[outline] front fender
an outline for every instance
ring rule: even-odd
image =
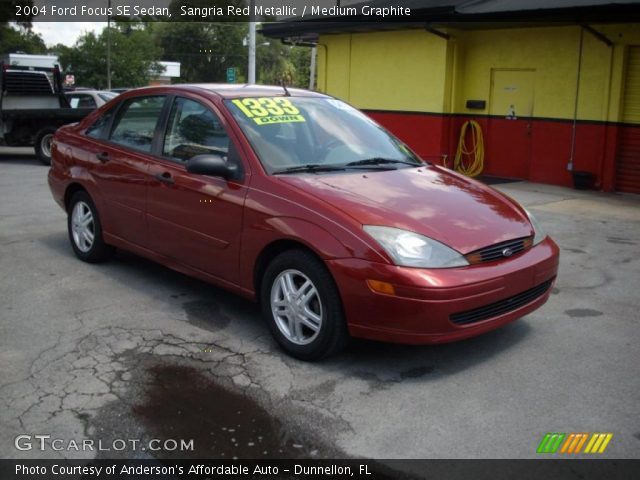
[[[334,235],[327,230],[312,222],[303,219],[291,217],[279,217],[269,219],[264,223],[270,226],[275,234],[274,240],[285,239],[298,241],[306,246],[324,259],[342,258],[354,256],[354,250],[340,240]]]
[[[259,223],[252,223],[244,229],[242,239],[242,247],[240,257],[240,269],[242,286],[250,290],[254,289],[254,270],[261,255],[278,242],[290,242],[304,246],[315,253],[321,258],[325,260],[340,258],[350,258],[354,256],[354,249],[340,238],[317,224],[304,219],[293,217],[272,217],[265,219]]]

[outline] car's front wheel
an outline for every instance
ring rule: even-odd
[[[101,225],[97,210],[90,196],[84,191],[79,191],[74,194],[69,203],[68,214],[68,229],[69,239],[74,252],[78,258],[86,262],[95,263],[107,260],[115,252],[113,247],[104,243]]]
[[[265,272],[261,286],[261,303],[264,316],[274,337],[283,349],[292,356],[304,360],[316,360],[337,353],[345,346],[349,338],[339,293],[332,276],[323,263],[311,253],[301,250],[292,250],[280,254],[270,263]]]

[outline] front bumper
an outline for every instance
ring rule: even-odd
[[[533,311],[545,303],[551,292],[558,270],[559,248],[548,236],[542,243],[513,258],[460,268],[442,269],[424,269],[401,267],[358,259],[335,259],[327,262],[339,286],[351,336],[407,344],[426,344],[450,342],[474,336],[502,326]],[[367,279],[388,282],[394,286],[395,296],[373,292],[367,284]],[[472,322],[455,324],[451,317],[458,320],[461,316]],[[536,294],[527,296],[526,291]],[[485,312],[478,316],[474,312]]]

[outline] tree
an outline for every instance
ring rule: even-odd
[[[46,47],[41,37],[30,30],[32,17],[30,14],[17,16],[18,7],[29,7],[33,6],[33,0],[2,0],[0,3],[0,54],[4,54],[21,52],[32,54],[46,53]],[[8,24],[8,22],[15,22],[15,28]],[[31,14],[31,9],[26,10]]]
[[[308,88],[310,71],[310,48],[286,45],[281,42],[258,35],[257,42],[256,62],[257,78],[258,83],[280,85],[284,81],[285,85],[304,88]]]
[[[21,16],[17,16],[18,11],[18,7],[33,7],[33,0],[2,0],[0,3],[0,26],[4,26],[8,22],[15,22],[19,25],[26,28],[30,27],[32,18],[31,11],[32,10],[28,9],[29,15],[24,15],[21,9]]]
[[[227,68],[237,68],[241,77],[246,76],[247,50],[242,43],[247,33],[247,25],[243,17],[214,15],[207,17],[195,17],[191,19],[202,19],[202,22],[164,22],[157,24],[154,32],[157,44],[163,51],[162,60],[181,62],[181,75],[180,82],[225,82]],[[182,8],[188,8],[198,12],[206,12],[213,7],[220,7],[226,15],[228,5],[244,6],[244,0],[173,0],[168,6],[173,18],[181,19]]]
[[[256,40],[256,79],[258,83],[265,84],[280,84],[284,81],[288,85],[292,85],[292,80],[294,72],[294,65],[289,61],[288,49],[289,47],[278,41],[273,39],[269,39],[258,33]]]
[[[290,48],[290,60],[294,67],[295,71],[293,84],[298,87],[305,88],[309,88],[311,59],[311,47],[303,47],[295,46]]]
[[[127,23],[117,23],[115,27],[111,27],[111,65],[112,87],[137,87],[149,84],[150,80],[161,72],[162,68],[158,61],[161,55],[161,50],[154,44],[151,31],[143,25],[139,25]],[[53,50],[58,54],[61,65],[65,72],[75,74],[76,84],[101,89],[107,88],[107,47],[108,31],[106,27],[98,36],[93,32],[84,33],[71,48],[58,45]]]
[[[0,25],[0,54],[18,53],[37,54],[41,54],[46,53],[47,49],[42,37],[25,27],[13,27],[9,25]]]
[[[155,32],[157,45],[161,47],[163,51],[162,60],[181,62],[181,82],[226,82],[226,68],[237,68],[241,76],[246,76],[247,50],[243,45],[243,40],[247,33],[247,27],[245,23],[231,22],[218,23],[173,22],[157,24]]]

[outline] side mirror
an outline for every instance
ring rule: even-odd
[[[186,166],[187,172],[192,173],[218,177],[221,177],[228,180],[231,179],[237,179],[238,175],[238,169],[236,165],[229,165],[225,159],[221,156],[216,154],[201,154],[193,157],[187,161]]]

